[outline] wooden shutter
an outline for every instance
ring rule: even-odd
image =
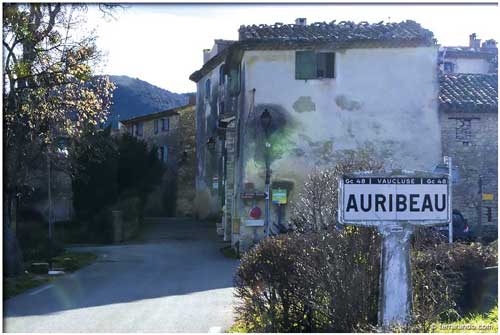
[[[335,53],[326,53],[326,78],[335,78]]]
[[[303,80],[312,79],[316,77],[316,54],[312,51],[296,51],[295,78]]]

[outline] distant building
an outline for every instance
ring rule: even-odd
[[[439,117],[442,134],[443,155],[451,156],[459,172],[459,181],[453,188],[453,208],[459,210],[465,217],[476,232],[481,228],[483,232],[496,235],[498,219],[498,74],[441,74],[440,81],[439,108],[440,112]]]
[[[194,197],[195,159],[195,115],[194,98],[188,105],[120,121],[120,132],[126,132],[146,142],[149,148],[156,147],[158,158],[165,164],[166,170],[162,183],[149,198],[146,210],[149,215],[186,216],[191,216]]]
[[[432,32],[411,21],[383,24],[340,22],[306,24],[306,19],[298,19],[295,24],[253,25],[239,27],[239,41],[228,43],[221,50],[218,40],[201,68],[189,77],[197,83],[196,127],[197,131],[197,162],[196,183],[197,195],[214,216],[223,213],[221,227],[226,239],[245,250],[263,236],[266,202],[265,198],[266,184],[270,187],[269,195],[279,192],[281,204],[272,203],[269,210],[269,225],[275,233],[279,225],[286,226],[290,215],[290,206],[302,189],[305,178],[315,167],[333,167],[339,154],[367,146],[373,146],[389,167],[431,170],[442,158],[437,96],[439,91],[436,61],[438,49]],[[251,211],[255,206],[261,208],[262,216],[257,219],[259,210]]]
[[[438,63],[442,72],[447,73],[473,73],[478,74],[497,73],[498,67],[498,54],[497,43],[494,39],[487,40],[481,44],[481,40],[476,38],[476,34],[471,34],[469,37],[469,46],[458,46],[454,47],[446,46],[440,48],[438,59]]]

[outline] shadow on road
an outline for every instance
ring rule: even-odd
[[[216,238],[214,223],[200,222],[185,220],[152,220],[137,239],[130,244],[94,247],[81,247],[76,250],[97,252],[99,256],[97,262],[75,273],[61,278],[46,288],[38,288],[4,302],[4,317],[12,317],[49,314],[67,310],[115,304],[222,289],[232,287],[232,280],[238,261],[225,258],[220,251],[221,245]]]

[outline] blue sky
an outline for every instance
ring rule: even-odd
[[[239,26],[243,24],[272,24],[276,22],[291,23],[298,17],[306,17],[309,23],[320,21],[343,20],[377,22],[398,22],[408,19],[415,20],[434,33],[441,45],[467,45],[469,33],[475,32],[482,39],[494,38],[499,41],[498,30],[495,23],[498,19],[498,6],[450,6],[425,5],[413,6],[375,5],[364,6],[340,5],[203,5],[147,4],[129,4],[125,9],[116,11],[116,20],[104,20],[99,12],[91,7],[89,11],[88,28],[95,28],[99,37],[97,41],[99,48],[106,53],[106,61],[100,72],[108,74],[136,77],[176,93],[196,91],[195,84],[188,79],[189,75],[202,66],[202,49],[211,48],[215,38],[237,39]]]

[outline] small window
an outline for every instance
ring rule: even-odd
[[[295,78],[302,80],[314,79],[329,78],[335,78],[335,53],[331,52],[298,51],[296,53],[296,67]]]
[[[167,162],[168,160],[168,145],[163,145],[162,149],[163,153],[163,162]]]
[[[134,132],[135,136],[142,137],[143,135],[143,124],[141,121],[140,123],[134,124]]]
[[[209,99],[211,94],[211,84],[210,79],[207,79],[205,83],[205,99]]]
[[[219,105],[219,111],[218,115],[223,115],[224,113],[224,102],[220,102]]]
[[[470,119],[456,119],[456,140],[460,142],[464,145],[470,145],[472,136],[471,121]]]
[[[492,214],[492,209],[491,207],[487,207],[487,222],[490,223],[493,221]]]
[[[225,65],[221,65],[219,69],[219,85],[224,85],[225,81],[224,66]]]
[[[159,147],[158,149],[157,147],[157,152],[158,160],[162,161],[163,159],[163,147]]]
[[[447,73],[453,73],[455,68],[455,64],[451,62],[444,62],[444,72]]]
[[[162,119],[161,120],[161,130],[164,131],[168,131],[169,129],[169,118],[164,118]]]
[[[159,120],[155,119],[157,120],[154,120],[154,133],[157,134],[159,130]]]

